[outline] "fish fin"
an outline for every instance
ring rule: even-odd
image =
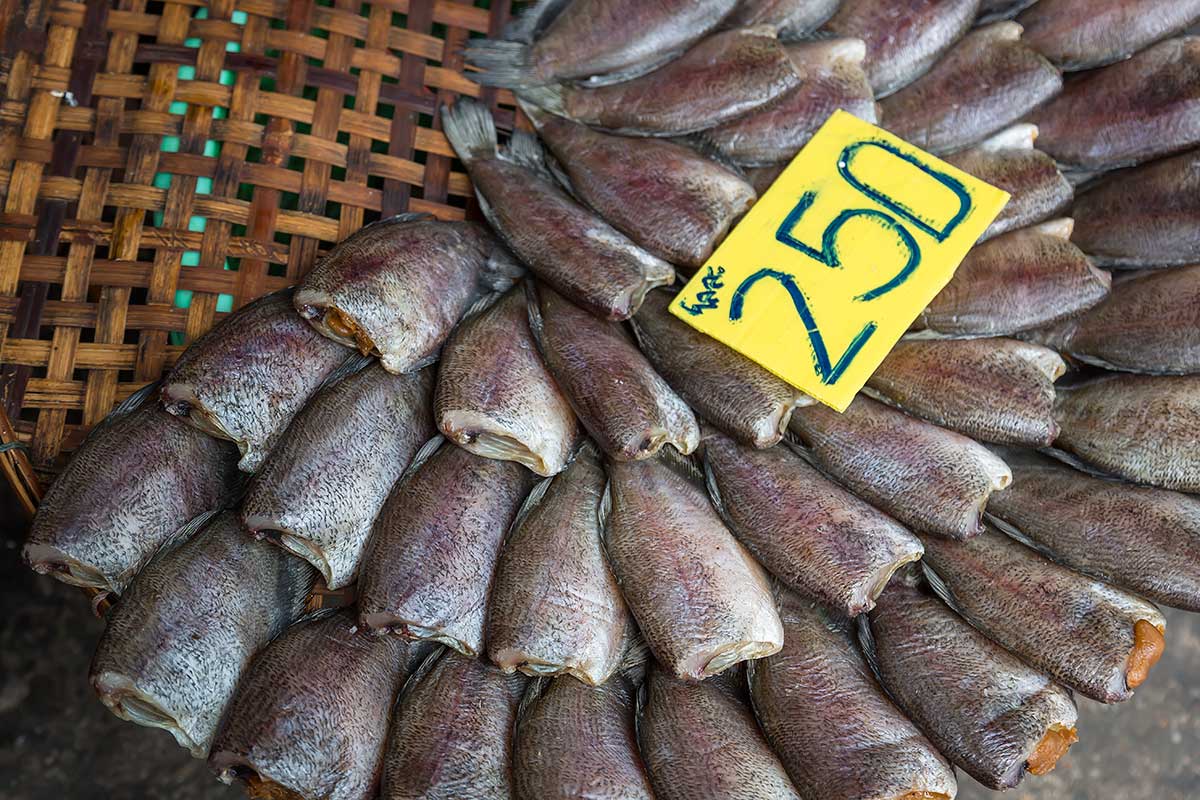
[[[375,226],[384,226],[392,224],[401,224],[419,221],[432,221],[437,219],[433,214],[426,212],[405,212],[382,218],[366,225],[359,229],[354,235]]]
[[[876,645],[868,619],[868,614],[860,614],[855,621],[859,646],[865,660],[876,679],[886,691],[886,687],[883,683],[879,667]]]
[[[927,584],[934,594],[955,612],[967,619],[950,588],[924,559],[920,563]]]
[[[578,195],[568,174],[560,161],[556,157],[551,154],[547,154],[545,160],[546,170],[553,179],[577,202],[584,206],[583,200]]]
[[[547,677],[536,677],[528,681],[517,708],[516,717],[516,722],[518,726],[549,685],[551,679]]]
[[[522,262],[505,246],[498,241],[488,258],[481,276],[481,281],[485,287],[494,292],[501,293],[505,292],[524,276],[526,270]]]
[[[524,285],[526,295],[528,322],[537,349],[543,353],[545,352],[544,331],[544,321],[540,309],[535,281],[526,281]]]
[[[557,85],[523,87],[517,91],[518,98],[538,107],[547,112],[560,116],[568,116],[565,111],[564,100],[564,87]]]
[[[378,360],[374,356],[353,352],[323,380],[317,390],[320,391],[343,379],[360,372]]]
[[[704,484],[704,476],[703,471],[698,462],[698,458],[693,454],[684,454],[673,446],[663,446],[656,457],[664,464],[702,488]]]
[[[325,606],[308,611],[297,618],[293,624],[295,626],[306,624],[320,620],[343,611],[349,607],[337,606]]]
[[[490,292],[481,296],[474,301],[463,314],[460,319],[458,324],[460,325],[482,314],[493,305],[503,294],[499,292]]]
[[[532,512],[542,501],[551,485],[557,476],[551,476],[538,481],[531,490],[522,503],[509,527],[506,539],[521,527]]]
[[[610,477],[606,481],[597,510],[597,522],[603,539],[607,537],[607,524],[611,515],[612,507],[612,482]]]
[[[160,380],[145,385],[130,395],[111,410],[105,419],[115,419],[132,412],[142,407],[161,385],[162,381]]]
[[[397,704],[401,698],[406,697],[421,680],[430,672],[438,660],[451,650],[446,645],[439,645],[434,647],[408,676],[402,685],[397,697]]]
[[[523,89],[542,85],[546,82],[537,76],[531,46],[525,42],[496,39],[470,40],[463,52],[467,63],[482,71],[470,74],[470,78],[483,85],[513,89]]]
[[[553,180],[554,176],[547,165],[544,151],[536,135],[525,131],[514,131],[507,145],[501,153],[501,157],[506,160],[535,172],[540,176]]]
[[[731,158],[713,141],[708,132],[702,131],[697,133],[675,138],[670,140],[691,149],[699,155],[734,173],[745,181],[749,182],[745,172],[746,167],[758,166],[750,164],[739,164]]]
[[[722,498],[715,476],[706,457],[702,462],[704,482],[710,498],[719,515],[725,521],[727,526],[729,526],[729,518],[726,507]]]
[[[408,466],[402,473],[397,481],[399,483],[410,478],[446,441],[444,436],[437,434],[422,445]]]
[[[1039,448],[1039,452],[1055,459],[1073,468],[1090,476],[1120,482],[1118,477],[1094,467],[1073,454],[1055,447]]]
[[[502,39],[530,44],[556,19],[572,0],[537,0],[533,4],[526,7],[512,20],[505,27],[502,32]]]
[[[1002,533],[1023,545],[1032,549],[1052,561],[1059,561],[1054,553],[1048,548],[1030,538],[1019,529],[1010,523],[993,514],[985,512],[984,519]]]
[[[476,159],[495,157],[498,147],[495,123],[491,113],[485,105],[473,98],[463,97],[453,103],[442,107],[442,121],[444,133],[460,159],[466,164]]]
[[[170,553],[202,531],[215,517],[223,511],[224,507],[218,507],[200,513],[191,518],[172,533],[156,550],[151,560],[156,560]]]

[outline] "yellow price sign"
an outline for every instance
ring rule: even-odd
[[[967,253],[1005,205],[1010,195],[841,110],[826,122],[675,299],[670,310],[681,319],[746,356],[823,403],[842,412],[914,320],[947,283]]]

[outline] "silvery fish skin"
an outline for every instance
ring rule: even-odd
[[[1162,652],[1165,623],[1159,611],[1146,601],[1058,565],[992,528],[982,535],[961,543],[934,537],[921,537],[927,549],[922,563],[934,571],[933,587],[960,615],[1002,647],[1071,688],[1095,700],[1110,703],[1128,699]],[[1145,650],[1150,654],[1148,665],[1139,652]],[[1136,660],[1137,678],[1132,677]]]
[[[507,289],[520,269],[498,250],[497,243],[484,227],[472,222],[445,222],[426,214],[401,214],[366,226],[338,244],[314,266],[295,291],[295,308],[323,335],[368,355],[378,355],[385,369],[394,373],[409,372],[430,362],[468,308],[487,291]]]
[[[567,195],[546,169],[539,144],[529,134],[516,133],[503,155],[497,151],[495,124],[486,106],[466,97],[442,111],[446,135],[467,168],[486,217],[506,243],[537,277],[596,315],[613,320],[626,319],[638,309],[645,293],[655,286],[671,284],[675,277],[673,266],[641,249],[625,236]]]
[[[900,574],[889,586],[870,615],[870,650],[873,664],[889,694],[944,755],[988,788],[999,790],[1015,787],[1028,771],[1037,776],[1049,771],[1076,738],[1077,710],[1069,692],[982,635],[914,581],[919,569],[909,574]]]
[[[434,412],[438,428],[447,438],[477,455],[516,461],[541,476],[555,475],[564,468],[582,430],[568,402],[543,363],[529,329],[524,287],[516,286],[488,308],[462,322],[444,348],[439,364]]]
[[[599,514],[606,478],[599,452],[588,442],[564,471],[551,481],[539,485],[529,496],[512,528],[498,562],[491,596],[487,630],[488,656],[507,673],[519,669],[529,675],[569,674],[593,686],[606,682],[620,663],[627,635],[632,628],[629,612],[605,558]]]
[[[665,0],[649,3],[638,0],[576,0],[566,3],[542,0],[522,13],[528,17],[517,22],[522,33],[531,33],[532,42],[473,40],[466,50],[467,61],[485,71],[472,77],[487,85],[521,87],[616,74],[615,80],[653,68],[716,28],[737,4],[737,0]]]
[[[513,797],[511,766],[513,748],[512,733],[518,706],[527,679],[520,675],[506,675],[483,662],[447,649],[430,657],[404,689],[392,722],[379,800],[506,800]]]
[[[606,527],[606,549],[614,572],[648,646],[662,666],[682,678],[698,680],[721,672],[740,661],[763,657],[780,649],[783,635],[766,575],[723,524],[697,479],[662,458],[639,462],[609,462],[611,510]]]
[[[223,782],[244,781],[251,796],[292,800],[368,800],[374,797],[380,773],[393,698],[409,670],[417,664],[425,649],[395,637],[369,637],[358,629],[350,609],[316,616],[293,626],[256,656],[244,675],[212,747],[208,763]]]
[[[362,559],[357,588],[360,622],[374,633],[392,632],[410,638],[437,641],[472,657],[482,652],[487,608],[495,565],[505,536],[521,502],[532,485],[532,474],[516,463],[485,458],[448,443],[439,445],[436,440],[430,442],[394,487],[377,518]]]
[[[989,240],[971,250],[950,281],[923,312],[919,321],[930,331],[951,336],[1005,336],[1046,325],[1081,312],[1101,302],[1109,293],[1112,281],[1110,274],[1095,267],[1081,251],[1069,241],[1072,222],[1064,219],[1014,231]]]
[[[619,673],[601,686],[592,688],[570,678],[559,678],[532,685],[522,704],[516,732],[513,768],[516,796],[522,800],[567,800],[575,798],[594,800],[655,800],[638,746],[634,718],[634,705],[637,687],[625,674]]]
[[[1104,472],[1135,482],[1186,492],[1200,492],[1200,455],[1195,446],[1200,417],[1200,376],[1172,377],[1120,375],[1060,392],[1055,412],[1062,431],[1055,445]]]
[[[1031,115],[1029,121],[1039,126],[1039,146],[1061,164],[1077,169],[1100,171],[1139,163],[1190,148],[1200,143],[1200,36],[1174,38],[1150,47],[1127,60],[1087,74],[1071,81],[1062,94]]]
[[[866,43],[867,54],[866,71],[875,95],[881,98],[891,94],[909,84],[928,71],[938,58],[965,34],[974,21],[980,0],[912,0],[906,3],[896,3],[889,0],[842,0],[836,14],[824,25],[824,31],[837,36],[860,38]]]
[[[758,109],[798,87],[805,79],[769,25],[720,32],[698,42],[678,58],[645,75],[612,85],[589,88],[568,86],[534,87],[521,91],[520,97],[546,110],[607,131],[632,136],[678,136],[703,130]]]
[[[792,415],[791,430],[805,442],[820,467],[860,497],[914,529],[933,532],[950,538],[966,539],[983,531],[982,514],[989,496],[1010,484],[1012,475],[1003,461],[973,440],[919,420],[860,394],[842,415],[821,404],[799,409]]]
[[[675,297],[667,292],[650,292],[632,323],[640,346],[656,369],[690,406],[712,423],[744,443],[760,448],[773,446],[783,436],[794,407],[813,402],[807,396],[740,354],[674,317],[667,309]]]
[[[958,790],[953,769],[884,693],[857,648],[849,621],[827,612],[787,591],[779,598],[784,627],[784,647],[779,653],[747,665],[754,710],[763,730],[804,798],[859,798],[873,800],[952,800]]]
[[[167,414],[152,401],[130,412],[120,408],[95,427],[47,492],[34,519],[22,555],[30,568],[69,584],[120,594],[163,544],[192,518],[219,507],[237,482],[236,449],[228,443],[209,437]]]
[[[792,60],[806,76],[801,85],[766,107],[730,121],[699,134],[703,142],[727,159],[741,165],[767,165],[790,160],[811,138],[835,110],[842,109],[870,123],[877,122],[875,100],[862,65],[867,51],[861,39],[839,38],[827,40],[794,43],[786,45]]]
[[[104,704],[120,718],[143,725],[163,728],[198,759],[206,757],[223,713],[236,688],[237,681],[255,653],[299,617],[316,573],[304,562],[264,543],[252,542],[232,511],[216,516],[201,533],[151,562],[112,610],[92,663],[89,680]]]
[[[725,24],[731,27],[744,27],[762,25],[769,25],[777,29],[781,37],[796,39],[809,35],[830,17],[838,7],[840,0],[741,0],[731,15],[726,19]]]
[[[620,326],[591,316],[543,285],[534,290],[529,306],[531,327],[545,362],[570,401],[581,422],[604,453],[618,460],[648,459],[669,443],[682,453],[691,453],[699,444],[699,427],[693,412],[658,374]]]
[[[941,340],[900,340],[868,381],[868,388],[885,400],[922,419],[982,441],[1037,447],[1051,445],[1059,430],[1053,415],[1055,393],[1054,382],[1067,371],[1062,358],[1050,348],[1011,339],[945,339]]]
[[[246,472],[256,472],[283,434],[287,426],[309,398],[348,356],[346,348],[319,334],[294,312],[291,289],[261,297],[236,311],[188,347],[164,379],[160,393],[166,410],[207,434],[235,442],[242,455],[237,467]]]
[[[1200,150],[1190,152],[1112,174],[1077,197],[1071,212],[1077,221],[1072,240],[1098,264],[1115,267],[1153,267],[1200,263]]]
[[[1043,221],[1064,212],[1070,207],[1074,192],[1072,184],[1059,170],[1053,159],[1034,147],[1037,134],[1036,126],[1019,124],[1004,130],[973,148],[948,156],[947,162],[980,179],[1011,194],[1009,202],[981,237],[982,240]]]
[[[988,516],[998,527],[1062,564],[1165,605],[1200,612],[1200,500],[1189,495],[1090,476],[1046,457],[1028,452],[1002,450],[1002,455],[1014,471],[1014,485],[988,502]]]
[[[920,558],[923,549],[918,539],[893,520],[829,480],[784,446],[759,451],[747,448],[718,433],[706,432],[703,442],[704,463],[711,496],[733,533],[771,573],[801,594],[852,617],[870,609],[895,570]]]
[[[655,796],[661,800],[801,800],[786,771],[759,729],[752,712],[745,704],[728,695],[710,681],[684,681],[656,667],[649,671],[643,688],[644,698],[639,704],[638,737],[644,759],[655,789]]]
[[[966,35],[920,79],[880,103],[880,116],[883,126],[916,146],[937,154],[952,153],[970,146],[1007,127],[1061,91],[1062,79],[1057,69],[1038,53],[1021,41],[1021,27],[1015,23],[1004,21],[990,24]]]
[[[666,261],[694,268],[703,265],[735,220],[747,211],[757,197],[751,186],[735,173],[676,142],[650,138],[627,138],[601,133],[567,119],[529,108],[527,113],[563,169],[576,196],[645,250]]]
[[[1042,0],[1017,18],[1024,29],[1026,42],[1066,70],[1089,69],[1123,59],[1166,37],[1177,35],[1200,20],[1200,0],[1151,0],[1135,3],[1119,0]]]
[[[354,581],[372,525],[391,488],[422,445],[434,435],[430,408],[433,377],[431,368],[413,374],[393,375],[376,363],[323,389],[299,414],[252,483],[241,506],[241,520],[258,539],[266,538],[317,567],[329,589],[338,589]]]

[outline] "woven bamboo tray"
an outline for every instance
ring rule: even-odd
[[[36,506],[40,484],[116,403],[169,368],[187,343],[209,330],[226,312],[298,280],[322,251],[371,220],[413,209],[452,219],[472,213],[469,184],[440,129],[439,107],[460,93],[481,97],[496,109],[499,126],[512,128],[512,95],[478,87],[464,75],[461,49],[471,35],[497,34],[510,17],[510,0],[385,0],[367,3],[349,0],[0,0],[0,449],[0,468],[30,512]]]

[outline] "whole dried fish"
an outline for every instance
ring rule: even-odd
[[[163,412],[154,401],[142,405],[144,395],[137,395],[96,426],[43,497],[23,550],[23,558],[33,570],[73,585],[119,594],[157,551],[194,517],[219,507],[232,492],[237,478],[236,451],[232,445],[205,435]]]
[[[1024,38],[1028,44],[1041,52],[1053,62],[1068,70],[1088,69],[1123,59],[1161,39],[1179,34],[1200,20],[1200,0],[1147,0],[1133,4],[1122,0],[1043,0],[1020,15],[1018,21],[1025,30]]]
[[[988,516],[998,527],[1052,559],[1074,569],[1166,605],[1200,612],[1200,500],[1189,495],[1090,476],[1050,459],[1027,451],[1001,452],[1014,471],[1014,485],[988,502]]]
[[[965,36],[920,79],[880,103],[880,116],[885,127],[915,145],[937,154],[954,152],[976,143],[1016,121],[1062,90],[1061,74],[1045,58],[1021,41],[1021,27],[1014,22],[997,22],[976,30]]]
[[[917,539],[896,522],[832,482],[783,446],[760,451],[749,449],[716,432],[706,431],[703,441],[704,462],[710,493],[716,506],[736,536],[769,571],[798,592],[852,617],[870,609],[893,572],[904,564],[919,559],[923,550]]]
[[[150,563],[112,610],[91,666],[90,682],[104,704],[121,719],[166,730],[196,757],[206,757],[223,713],[236,688],[237,681],[255,653],[299,617],[316,573],[304,562],[266,544],[251,541],[232,511],[216,516],[198,535]]]
[[[436,439],[425,447],[393,489],[378,516],[362,558],[357,589],[360,622],[374,632],[394,632],[410,638],[438,641],[472,657],[482,651],[487,603],[495,565],[505,535],[521,501],[530,488],[531,474],[515,462],[484,458]]]
[[[207,761],[223,782],[244,781],[251,796],[270,798],[321,798],[325,800],[367,800],[375,796],[393,699],[407,672],[417,663],[425,650],[396,637],[369,637],[358,631],[350,609],[331,614],[321,613],[290,628],[254,659],[240,682]]]
[[[1084,170],[1109,170],[1174,153],[1200,144],[1200,37],[1181,37],[1161,42],[1125,61],[1089,73],[1071,81],[1062,94],[1032,114],[1029,120],[1039,127],[1039,146],[1061,164]]]
[[[1004,336],[1042,326],[1076,314],[1099,303],[1108,295],[1112,280],[1110,274],[1095,267],[1080,250],[1069,241],[1072,225],[1071,219],[1062,219],[1015,231],[993,238],[971,250],[950,281],[923,312],[920,322],[931,331],[952,336]]]
[[[328,587],[335,590],[353,582],[374,520],[393,485],[420,448],[434,433],[430,410],[433,370],[393,376],[377,364],[326,387],[301,411],[250,486],[241,508],[241,519],[257,538],[266,538],[309,562],[320,571]]]
[[[784,626],[784,647],[779,653],[747,665],[755,715],[803,797],[838,798],[870,798],[874,800],[952,800],[957,790],[953,769],[890,700],[879,686],[853,640],[850,623],[785,591],[779,600]]]
[[[821,468],[863,499],[914,528],[961,540],[979,534],[983,528],[981,517],[989,495],[1008,486],[1012,475],[1003,461],[969,438],[921,421],[860,394],[842,415],[821,404],[799,409],[792,415],[791,430],[805,442]]]
[[[1077,707],[1067,691],[979,633],[944,604],[917,586],[918,570],[900,574],[885,591],[870,616],[870,636],[864,638],[868,656],[892,697],[944,755],[990,789],[1006,789],[1016,786],[1027,771],[1037,776],[1049,772],[1076,739]]]
[[[512,797],[512,733],[518,705],[527,679],[520,675],[506,675],[481,661],[447,650],[431,656],[406,685],[392,723],[382,781],[381,800],[506,800]]]
[[[736,352],[671,315],[668,308],[674,297],[663,290],[650,293],[632,322],[639,344],[654,366],[691,406],[712,423],[744,443],[759,447],[769,447],[777,443],[786,430],[793,408],[813,402],[807,396]]]
[[[330,375],[347,360],[348,352],[335,342],[318,334],[294,312],[291,289],[261,297],[235,312],[187,348],[162,382],[161,397],[167,411],[207,434],[235,442],[242,456],[237,467],[246,472],[256,472],[297,412]]]
[[[546,363],[584,426],[606,454],[620,460],[648,459],[669,443],[683,453],[691,453],[699,443],[699,427],[693,413],[656,372],[620,326],[589,315],[543,285],[530,294],[530,325]]]
[[[509,246],[540,279],[596,315],[615,320],[625,319],[636,311],[648,289],[674,282],[674,269],[669,263],[649,254],[591,212],[572,200],[548,173],[536,138],[517,132],[503,154],[497,152],[496,130],[489,111],[479,102],[465,98],[442,111],[446,135],[467,167],[485,216]]]
[[[518,285],[490,307],[464,321],[445,345],[438,369],[437,389],[434,410],[438,427],[448,439],[481,456],[513,460],[542,476],[554,475],[563,469],[582,431],[569,404],[540,358],[529,328],[525,290]]]
[[[323,335],[368,354],[378,355],[385,369],[396,374],[411,371],[428,364],[464,313],[483,293],[508,288],[521,270],[482,226],[472,222],[444,222],[425,214],[403,214],[368,225],[344,240],[315,265],[296,290],[295,307]]]
[[[530,675],[570,674],[591,685],[603,684],[619,665],[631,625],[628,611],[604,555],[599,514],[606,478],[599,454],[589,441],[560,476],[539,485],[528,497],[514,524],[497,565],[487,629],[488,655],[506,673],[518,669]]]
[[[877,122],[875,99],[863,69],[866,48],[861,39],[839,38],[829,40],[794,43],[786,46],[791,59],[806,76],[801,85],[766,107],[717,126],[698,135],[705,145],[714,149],[726,159],[742,165],[765,165],[791,160],[836,110],[844,110],[870,123]]]
[[[650,73],[616,84],[591,88],[564,85],[528,87],[520,91],[520,97],[549,111],[588,125],[621,134],[639,136],[676,136],[703,130],[758,109],[799,86],[804,78],[769,25],[719,32],[700,41],[676,59]]]
[[[695,268],[702,265],[736,219],[752,205],[756,197],[752,187],[732,171],[675,142],[649,138],[635,139],[600,133],[577,123],[530,107],[526,110],[547,145],[556,157],[576,196],[628,237],[650,253],[669,262]]]
[[[1164,649],[1164,619],[1154,606],[1136,597],[1058,565],[992,528],[982,535],[965,542],[954,542],[936,537],[922,537],[926,550],[923,562],[937,574],[930,578],[934,589],[969,622],[998,644],[1066,685],[1097,701],[1109,703],[1124,700],[1144,681]]]
[[[639,705],[638,740],[658,798],[662,800],[801,800],[787,773],[761,732],[750,709],[743,703],[729,696],[710,681],[696,682],[681,680],[656,667],[649,671],[644,688],[645,698]]]
[[[777,29],[781,37],[796,39],[810,34],[830,17],[838,7],[840,0],[741,0],[726,21],[726,25],[733,27],[744,27],[760,25],[769,25]]]
[[[697,475],[686,475],[682,466],[659,459],[632,463],[614,462],[609,464],[611,508],[606,527],[607,553],[623,593],[649,647],[661,664],[679,677],[698,680],[721,672],[740,661],[762,657],[779,650],[783,634],[765,574],[727,529],[705,495]]]
[[[1053,417],[1054,381],[1065,373],[1065,363],[1055,351],[1038,345],[1009,339],[900,340],[868,381],[869,388],[883,399],[921,418],[979,440],[1037,447],[1051,444],[1059,431]]]
[[[1195,446],[1197,431],[1200,427],[1200,376],[1170,377],[1123,375],[1102,379],[1070,390],[1060,390],[1055,411],[1061,430],[1056,445],[1096,468],[1132,481],[1187,492],[1200,492],[1200,455]]]

